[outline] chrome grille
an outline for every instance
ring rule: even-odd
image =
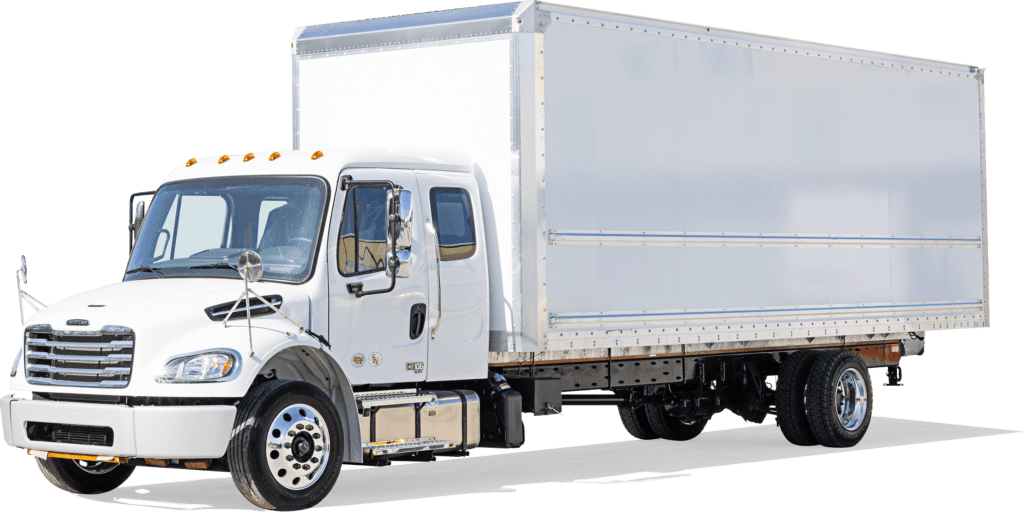
[[[110,388],[121,388],[127,386],[131,375],[134,347],[134,332],[129,328],[117,326],[104,326],[100,331],[70,331],[54,330],[48,325],[34,325],[27,328],[25,334],[25,364],[27,381],[32,384],[47,385]]]

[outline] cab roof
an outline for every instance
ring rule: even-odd
[[[473,165],[468,156],[458,152],[419,150],[353,150],[338,149],[321,151],[307,150],[251,153],[254,157],[245,162],[246,154],[235,154],[197,158],[195,163],[182,165],[169,173],[162,183],[205,178],[249,176],[284,175],[314,175],[323,177],[333,185],[337,180],[342,169],[349,168],[379,168],[460,172],[473,172]],[[316,152],[323,154],[314,159]],[[271,160],[273,154],[280,155]]]

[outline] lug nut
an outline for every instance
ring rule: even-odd
[[[313,436],[314,439],[318,439],[322,436],[318,433],[314,433]]]
[[[311,424],[307,425],[306,426],[306,430],[308,430],[312,431],[313,429],[313,425]]]
[[[310,459],[310,462],[315,463],[319,462],[319,459],[315,457],[314,457]]]
[[[305,470],[309,470],[310,468],[311,467],[307,464],[303,464],[305,465],[302,465],[302,469]]]
[[[323,447],[321,446],[316,446],[316,451],[319,452],[323,450]]]
[[[286,458],[287,461],[291,461],[295,459],[294,458],[292,455],[287,455]]]
[[[294,465],[293,463],[293,468],[296,469],[300,469],[300,464],[296,463]]]
[[[293,445],[289,442],[287,442],[283,444],[285,449],[290,449],[292,446]]]
[[[295,431],[289,431],[288,434],[288,436],[293,437],[297,434],[296,433]]]

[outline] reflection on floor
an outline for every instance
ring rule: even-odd
[[[500,492],[506,487],[529,484],[565,482],[614,484],[686,476],[676,473],[692,469],[802,457],[837,452],[833,449],[818,447],[797,447],[787,443],[774,425],[709,432],[689,442],[653,441],[634,441],[505,454],[475,458],[439,458],[437,462],[404,464],[383,468],[345,467],[333,493],[318,506],[341,506],[475,493]],[[127,485],[110,493],[86,498],[103,502],[115,502],[155,508],[189,510],[215,508],[252,510],[252,506],[236,491],[229,477],[204,480],[141,486]],[[866,450],[1005,434],[1013,431],[874,417],[869,433],[859,445],[848,450]],[[493,471],[497,463],[502,470]]]

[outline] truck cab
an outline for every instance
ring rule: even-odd
[[[336,151],[268,152],[194,159],[169,174],[149,201],[148,210],[140,203],[130,258],[122,281],[54,304],[29,320],[24,355],[12,374],[12,389],[31,392],[36,400],[3,398],[6,442],[29,450],[94,454],[93,465],[130,458],[145,460],[199,460],[194,464],[210,466],[226,453],[240,403],[253,387],[273,379],[312,383],[335,407],[344,437],[336,433],[333,456],[346,462],[363,463],[364,443],[425,438],[429,421],[381,418],[372,426],[360,415],[353,389],[373,393],[380,404],[408,401],[435,406],[444,397],[416,397],[416,389],[426,382],[485,379],[488,359],[487,254],[480,198],[471,163],[464,155]],[[442,414],[441,430],[458,431],[445,447],[467,451],[479,436],[464,433],[463,402],[476,400],[472,391],[456,396],[457,414]],[[239,273],[239,257],[248,251],[258,254],[263,273],[252,283]],[[69,424],[82,431],[81,441],[59,439]],[[376,424],[391,430],[390,438],[377,438]]]

